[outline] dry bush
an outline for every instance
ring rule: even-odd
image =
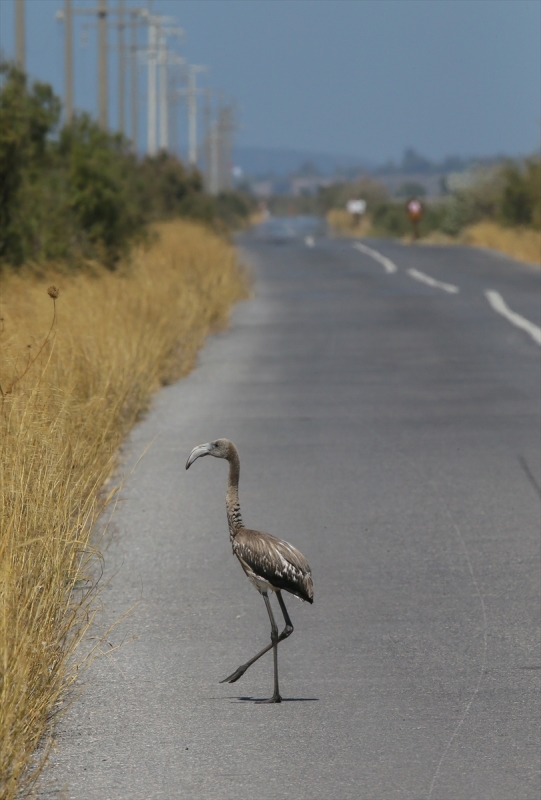
[[[0,344],[0,382],[4,396],[0,398],[0,799],[9,800],[31,785],[39,769],[28,767],[36,747],[49,728],[52,716],[60,709],[76,673],[76,649],[93,617],[97,560],[88,541],[94,521],[107,499],[100,490],[113,469],[118,444],[147,404],[152,390],[188,371],[207,332],[226,322],[231,304],[246,294],[246,280],[238,266],[234,250],[226,241],[193,223],[175,222],[157,225],[159,237],[147,250],[139,249],[130,267],[113,274],[101,268],[74,276],[54,277],[61,294],[55,301],[46,292],[52,277],[5,275],[0,280],[0,312],[5,328]],[[57,321],[48,337],[54,302],[57,310]]]
[[[262,210],[257,210],[252,212],[249,216],[248,221],[248,226],[256,226],[261,224],[267,221],[269,217],[268,211]]]
[[[541,232],[532,229],[503,227],[493,222],[485,221],[471,226],[465,229],[460,238],[463,243],[497,250],[513,258],[534,264],[541,264]]]
[[[363,215],[357,225],[351,214],[345,209],[330,209],[326,215],[327,223],[334,232],[342,236],[361,237],[370,235],[372,225],[371,220],[369,215]]]

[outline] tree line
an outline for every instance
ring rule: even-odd
[[[61,125],[61,102],[49,84],[30,80],[12,63],[2,61],[0,65],[0,264],[15,266],[53,261],[75,266],[86,260],[97,259],[113,269],[132,243],[145,237],[150,221],[178,216],[189,217],[222,229],[238,226],[248,217],[251,209],[249,200],[238,192],[225,192],[215,197],[205,191],[201,174],[197,169],[188,168],[175,156],[162,151],[154,157],[139,158],[122,134],[105,132],[87,113],[76,115],[70,125]]]
[[[449,236],[459,236],[464,229],[479,222],[488,220],[504,227],[541,230],[541,157],[536,154],[524,159],[503,159],[491,165],[479,164],[462,173],[464,180],[461,186],[451,189],[443,182],[441,196],[423,200],[424,213],[420,228],[421,236],[439,230]],[[311,213],[325,215],[333,209],[345,209],[348,199],[364,198],[372,225],[371,234],[400,237],[410,233],[411,225],[404,206],[408,196],[417,194],[416,185],[407,185],[408,192],[400,191],[393,197],[384,185],[374,176],[366,176],[350,181],[341,181],[319,189],[316,195],[301,197],[273,197],[268,205],[274,213]]]

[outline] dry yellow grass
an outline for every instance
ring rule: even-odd
[[[346,209],[332,209],[327,212],[326,218],[328,223],[332,230],[342,236],[361,237],[370,235],[371,227],[371,220],[369,215],[364,215],[361,219],[359,223],[355,225],[353,221],[352,216]]]
[[[74,653],[93,615],[95,589],[92,577],[97,559],[88,542],[93,522],[106,500],[99,492],[113,469],[118,444],[146,405],[152,389],[187,372],[207,332],[226,322],[231,304],[246,294],[246,280],[238,266],[234,249],[223,239],[196,224],[175,222],[157,226],[159,237],[148,249],[136,252],[131,268],[114,274],[97,268],[95,272],[54,278],[61,295],[54,301],[46,292],[52,278],[6,275],[0,282],[0,312],[5,328],[0,344],[0,382],[5,396],[0,401],[0,799],[10,800],[34,781],[37,767],[30,768],[31,758],[76,676]],[[47,335],[56,302],[56,327],[34,364],[23,375],[29,353],[38,352]]]
[[[519,228],[506,228],[489,221],[485,221],[469,227],[463,232],[461,239],[462,243],[490,248],[501,252],[513,258],[534,264],[541,264],[541,232],[529,229]]]
[[[260,224],[266,221],[269,216],[268,212],[262,210],[258,210],[251,213],[249,217],[248,224],[250,226],[255,226]]]

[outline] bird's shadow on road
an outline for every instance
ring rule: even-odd
[[[260,698],[245,696],[238,697],[230,697],[229,699],[235,702],[250,702],[255,704],[260,703],[267,698]],[[319,702],[319,698],[311,697],[293,697],[291,698],[282,698],[282,703],[293,702]]]
[[[541,487],[536,479],[533,474],[525,458],[522,455],[518,456],[518,461],[521,468],[529,482],[540,498],[541,500]]]

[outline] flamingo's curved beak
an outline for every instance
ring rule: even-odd
[[[192,450],[190,454],[186,463],[186,471],[196,459],[210,454],[210,443],[206,443],[197,446]]]

